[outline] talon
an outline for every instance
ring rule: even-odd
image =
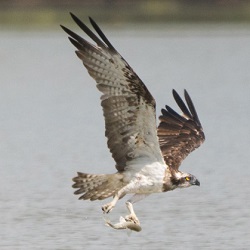
[[[125,217],[125,219],[127,222],[131,222],[137,225],[140,225],[139,219],[137,217],[134,211],[132,203],[128,201],[127,203],[126,201],[126,205],[130,213],[130,214]]]
[[[130,214],[131,215],[127,215],[125,218],[125,219],[127,222],[131,222],[137,225],[140,225],[139,219],[134,215]]]
[[[102,208],[103,213],[109,213],[114,207],[115,206],[111,203],[110,203],[103,205]]]

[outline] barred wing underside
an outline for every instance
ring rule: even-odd
[[[101,97],[101,102],[105,119],[105,126],[106,130],[105,134],[108,139],[108,146],[112,155],[116,162],[116,167],[120,172],[128,165],[128,161],[138,158],[144,157],[148,157],[157,161],[163,161],[162,155],[160,149],[157,134],[155,112],[155,100],[137,75],[133,70],[112,45],[94,21],[90,17],[90,22],[101,39],[100,39],[84,24],[75,16],[71,14],[72,17],[78,25],[98,46],[93,45],[75,33],[63,26],[64,31],[68,33],[70,41],[77,48],[76,55],[80,58],[90,74],[95,80],[97,84],[97,88],[104,94]]]

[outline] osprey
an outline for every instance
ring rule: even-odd
[[[114,208],[118,200],[122,198],[127,194],[135,194],[125,203],[130,213],[125,218],[121,217],[120,223],[114,225],[109,222],[106,223],[114,228],[129,228],[137,231],[141,230],[140,223],[133,209],[132,204],[153,193],[166,192],[179,188],[183,188],[195,185],[199,186],[200,182],[194,175],[180,171],[179,166],[188,154],[200,146],[205,139],[202,127],[192,101],[187,91],[184,91],[186,105],[174,89],[172,94],[183,114],[178,114],[168,106],[161,110],[162,114],[159,118],[160,122],[158,128],[156,124],[155,100],[139,77],[112,45],[92,18],[90,22],[100,38],[75,16],[71,13],[72,18],[76,23],[96,44],[95,46],[64,26],[61,26],[68,35],[71,43],[77,48],[76,55],[81,59],[89,74],[96,82],[97,88],[102,92],[101,103],[105,120],[105,131],[108,147],[115,161],[117,173],[111,174],[90,174],[78,172],[78,176],[73,178],[76,195],[81,194],[79,199],[92,201],[105,199],[109,197],[113,197],[112,201],[102,206],[103,213],[108,213]]]

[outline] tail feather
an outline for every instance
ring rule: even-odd
[[[99,175],[82,173],[78,172],[78,176],[74,177],[73,180],[75,183],[71,187],[79,189],[75,191],[74,194],[84,194],[78,198],[80,199],[87,200],[101,200],[116,195],[114,194],[120,190],[120,189],[126,185],[123,181],[123,176],[121,173],[111,174],[101,174]]]

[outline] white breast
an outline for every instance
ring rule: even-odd
[[[137,161],[132,164],[130,164],[129,168],[127,168],[124,174],[125,174],[125,181],[129,182],[125,189],[127,194],[128,193],[141,193],[146,194],[162,192],[162,190],[163,180],[166,168],[166,165],[159,162],[154,162],[150,164],[145,164],[143,167],[141,159],[139,164]]]

